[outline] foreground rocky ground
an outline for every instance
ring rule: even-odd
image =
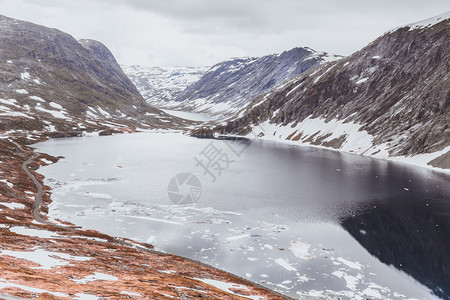
[[[184,299],[200,298],[219,299],[284,299],[270,291],[227,273],[202,264],[172,255],[155,252],[150,244],[141,244],[130,240],[111,237],[95,231],[84,230],[61,220],[49,220],[46,216],[47,206],[51,201],[51,192],[48,187],[43,186],[43,177],[34,171],[43,165],[55,162],[59,159],[45,154],[35,154],[29,144],[48,139],[50,133],[36,132],[29,134],[25,131],[3,132],[0,140],[0,298],[13,296],[22,298],[55,299],[144,299],[167,299],[171,298]],[[42,205],[33,218],[33,213],[39,185],[42,185]],[[23,168],[28,168],[33,176],[38,180],[37,186]],[[121,131],[132,131],[136,129],[121,127]],[[33,157],[27,165],[23,166],[24,162]]]

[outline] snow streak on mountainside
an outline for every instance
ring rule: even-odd
[[[227,134],[254,135],[264,138],[316,145],[382,158],[397,156],[395,159],[422,165],[429,163],[435,167],[450,168],[450,28],[449,13],[430,20],[402,27],[386,33],[363,49],[344,59],[308,71],[302,75],[289,81],[266,94],[256,98],[248,108],[241,111],[239,115],[218,126],[215,130]]]
[[[121,66],[126,75],[128,76],[135,85],[148,104],[158,107],[164,108],[168,107],[167,102],[169,102],[176,98],[183,90],[191,84],[199,80],[210,67],[147,67],[134,65],[132,66]]]
[[[91,40],[76,40],[71,36],[58,30],[1,16],[0,18],[0,130],[16,130],[20,129],[44,131],[80,131],[90,127],[113,128],[131,126],[160,127],[167,127],[168,123],[179,126],[182,121],[146,104],[136,88],[124,73],[109,50],[101,43]]]

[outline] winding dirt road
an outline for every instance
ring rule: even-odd
[[[42,218],[39,213],[39,210],[42,204],[42,186],[32,173],[28,170],[28,164],[32,162],[33,160],[39,156],[38,154],[34,154],[34,155],[22,163],[22,168],[31,179],[37,188],[37,192],[35,196],[35,200],[33,208],[33,218],[37,221],[41,223],[54,225],[54,224],[47,221]]]

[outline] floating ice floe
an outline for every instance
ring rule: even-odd
[[[311,245],[306,243],[301,242],[301,241],[296,240],[290,242],[290,246],[289,249],[293,255],[299,258],[306,260],[310,260],[314,258],[314,256],[308,252]]]
[[[297,271],[297,269],[293,267],[285,260],[281,258],[279,258],[274,261],[282,267],[289,271]]]

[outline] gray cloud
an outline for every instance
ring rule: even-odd
[[[446,0],[430,0],[426,2],[417,0],[382,0],[376,1],[336,0],[231,0],[223,1],[201,0],[77,0],[0,0],[2,14],[61,29],[79,38],[91,38],[99,40],[109,47],[120,62],[126,64],[163,65],[210,65],[233,56],[258,56],[290,49],[297,46],[308,46],[318,50],[347,55],[359,49],[389,29],[440,14],[450,10],[450,3]]]

